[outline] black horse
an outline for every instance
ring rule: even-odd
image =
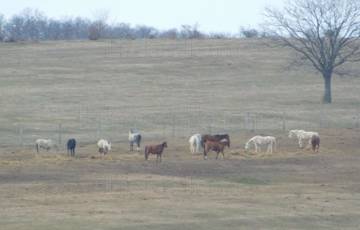
[[[70,156],[74,157],[75,156],[76,140],[72,138],[73,139],[69,139],[67,143],[67,153],[71,155]]]

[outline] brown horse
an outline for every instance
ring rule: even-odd
[[[311,142],[312,148],[314,152],[318,152],[319,151],[320,143],[320,137],[317,135],[313,135],[311,139]]]
[[[207,135],[202,135],[201,142],[202,147],[204,147],[207,140],[212,141],[219,142],[225,139],[226,140],[226,144],[230,149],[230,138],[228,134],[221,134],[213,135],[209,135],[205,134]]]
[[[223,156],[223,158],[225,158],[224,154],[224,150],[225,146],[229,146],[228,141],[225,139],[221,139],[223,140],[219,141],[205,140],[204,145],[204,159],[207,160],[207,156],[208,152],[213,151],[217,153],[216,159],[218,159],[219,153],[221,152]]]
[[[163,142],[162,144],[156,145],[149,145],[145,146],[145,160],[148,160],[149,155],[152,154],[157,155],[156,163],[157,161],[158,163],[158,159],[161,163],[162,159],[162,154],[164,150],[164,148],[167,148],[167,142]]]

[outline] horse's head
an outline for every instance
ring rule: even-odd
[[[163,142],[162,146],[165,148],[169,147],[167,146],[167,142]]]

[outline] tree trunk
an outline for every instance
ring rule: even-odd
[[[332,99],[331,86],[332,74],[330,73],[325,73],[327,74],[323,74],[324,82],[324,91],[323,100],[323,104],[330,104],[332,103]]]

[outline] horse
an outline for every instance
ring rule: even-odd
[[[58,148],[56,144],[50,139],[37,139],[35,142],[35,147],[37,151],[38,154],[41,148],[42,149],[46,149],[44,150],[48,151],[52,148],[58,149],[56,148]]]
[[[128,139],[130,144],[130,151],[133,151],[133,147],[135,143],[137,147],[137,151],[140,151],[140,145],[142,137],[140,133],[137,131],[133,129],[130,129],[129,131],[129,135]]]
[[[224,139],[226,140],[226,143],[229,148],[230,148],[230,138],[228,134],[220,134],[212,135],[204,134],[206,135],[202,135],[201,140],[201,146],[204,147],[204,145],[207,140],[220,142],[221,141]]]
[[[157,155],[156,163],[157,161],[158,163],[158,159],[161,163],[162,159],[162,154],[164,150],[164,148],[167,148],[167,142],[163,142],[162,144],[156,145],[149,145],[145,146],[145,153],[144,151],[145,156],[145,160],[148,160],[149,155],[152,154]]]
[[[253,143],[255,148],[255,152],[257,153],[259,149],[261,152],[261,145],[267,145],[267,152],[273,153],[273,147],[275,151],[276,145],[276,138],[272,136],[261,136],[257,135],[248,140],[248,141],[245,145],[245,149],[246,153],[248,151],[250,147],[250,143]]]
[[[190,147],[190,151],[193,155],[195,153],[199,153],[200,151],[202,138],[201,134],[195,134],[191,136],[189,140]]]
[[[103,139],[100,139],[97,143],[97,145],[99,149],[99,153],[102,154],[106,155],[111,149],[111,142],[108,141]]]
[[[308,132],[303,130],[290,130],[289,133],[288,137],[291,138],[296,137],[298,139],[298,143],[300,148],[303,148],[303,141],[307,141],[308,139],[308,146],[312,145],[311,144],[311,140],[313,136],[318,136],[320,138],[318,133],[316,132],[311,132],[313,131]]]
[[[318,152],[319,151],[320,143],[320,137],[315,135],[313,135],[311,139],[312,150],[315,152]]]
[[[76,140],[72,138],[73,139],[69,139],[67,142],[67,153],[71,155],[70,156],[74,157],[75,156]]]
[[[224,154],[224,150],[226,146],[229,146],[228,143],[227,139],[223,139],[219,141],[207,140],[204,141],[204,160],[207,160],[208,157],[207,156],[208,152],[213,151],[217,153],[216,159],[218,159],[219,153],[221,152],[223,156],[223,158],[225,158]]]

